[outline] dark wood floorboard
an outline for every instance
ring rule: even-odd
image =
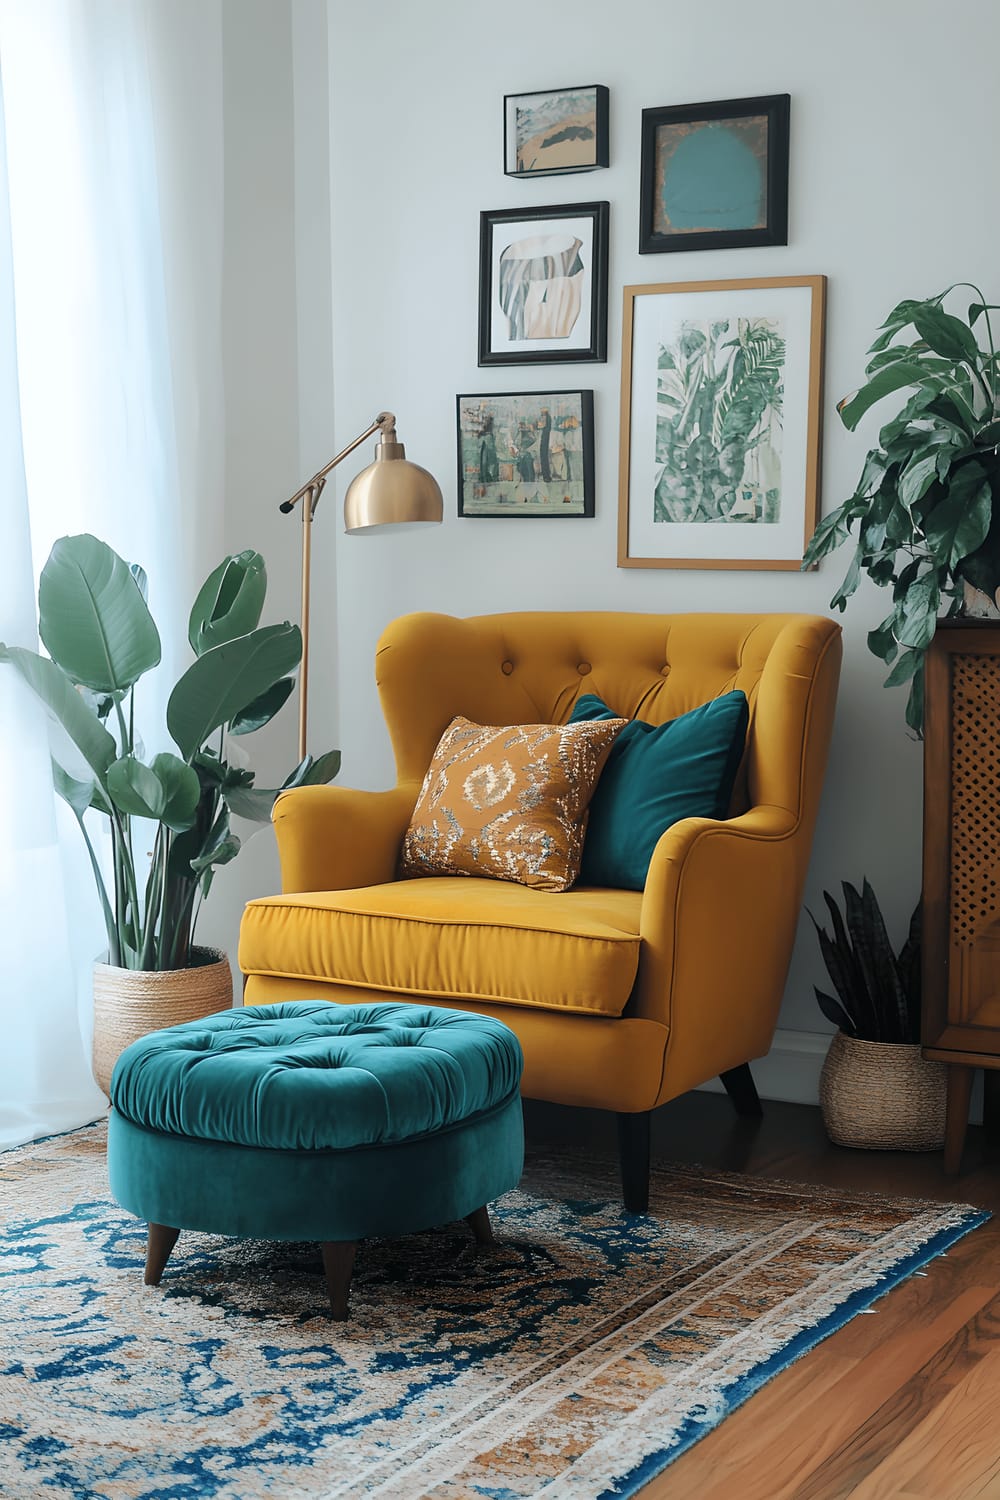
[[[1000,1500],[1000,1228],[995,1220],[969,1235],[879,1302],[874,1313],[857,1317],[764,1388],[642,1490],[640,1500],[891,1500]],[[1000,1141],[971,1126],[960,1177],[944,1178],[941,1153],[854,1152],[828,1143],[817,1108],[765,1102],[763,1119],[737,1117],[725,1095],[696,1093],[668,1105],[653,1117],[653,1161],[697,1162],[717,1168],[844,1188],[973,1203],[1000,1215]],[[570,1145],[613,1156],[617,1146],[614,1117],[527,1101],[525,1111],[528,1156]]]

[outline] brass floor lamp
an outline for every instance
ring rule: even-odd
[[[367,532],[383,527],[399,527],[422,523],[440,523],[443,518],[443,498],[437,482],[428,471],[406,459],[404,446],[397,439],[394,414],[381,411],[371,425],[324,466],[289,499],[278,507],[282,513],[290,513],[298,502],[302,502],[302,563],[301,610],[302,652],[299,685],[299,760],[305,759],[307,734],[311,536],[312,522],[329,473],[372,434],[379,433],[374,462],[358,474],[349,485],[344,502],[345,530],[349,533]]]

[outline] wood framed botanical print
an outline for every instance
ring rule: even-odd
[[[642,114],[639,251],[644,254],[677,251],[787,244],[790,95],[778,95],[644,110]]]
[[[458,512],[460,516],[573,517],[594,516],[593,390],[561,390],[557,391],[462,395],[457,396],[458,482]]]
[[[571,174],[609,166],[608,118],[609,112],[609,92],[606,86],[592,85],[573,88],[506,95],[504,99],[504,172],[513,177],[534,177]]]
[[[624,296],[620,445],[618,563],[620,567],[797,570],[818,517],[825,276],[626,286]]]
[[[537,363],[606,361],[609,203],[598,202],[482,212],[480,219],[479,366]]]

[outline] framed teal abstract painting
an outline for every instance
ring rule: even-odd
[[[676,251],[787,244],[790,95],[779,95],[644,110],[642,116],[639,252],[644,254]]]

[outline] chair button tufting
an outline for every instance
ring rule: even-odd
[[[577,669],[579,674],[582,676],[589,674],[592,670],[591,665],[589,662],[584,661],[579,663]]]
[[[660,676],[667,676],[671,669],[669,663],[665,663],[661,669]]]
[[[514,669],[514,664],[510,660],[506,660],[501,664],[501,669],[505,675],[510,675]]]

